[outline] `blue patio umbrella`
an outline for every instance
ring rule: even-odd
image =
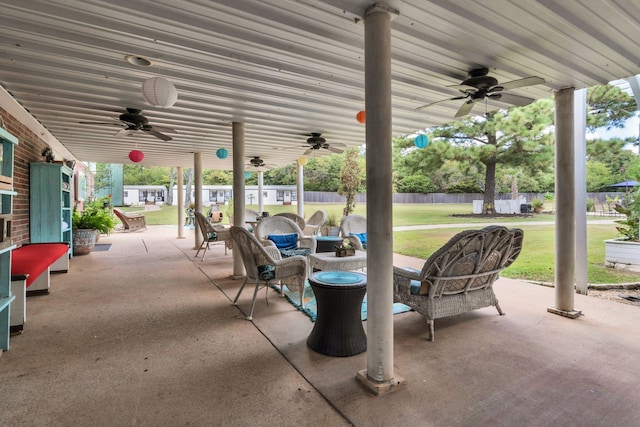
[[[608,186],[611,187],[634,187],[640,185],[637,181],[629,180],[627,181],[626,181],[610,185]]]

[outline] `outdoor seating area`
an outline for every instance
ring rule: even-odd
[[[6,425],[187,425],[263,425],[266,421],[283,425],[307,425],[309,420],[326,425],[393,425],[400,422],[410,425],[635,425],[640,413],[635,397],[640,391],[640,380],[635,356],[640,350],[637,326],[628,320],[636,318],[638,307],[578,294],[575,302],[586,314],[575,321],[545,311],[553,300],[554,288],[502,278],[494,282],[494,290],[507,316],[499,317],[491,307],[437,320],[438,339],[427,346],[424,316],[414,311],[393,315],[395,367],[407,381],[405,389],[374,399],[355,379],[357,372],[367,366],[367,352],[339,358],[317,353],[306,346],[314,324],[270,287],[260,289],[251,322],[246,321],[254,292],[242,292],[234,306],[232,302],[244,280],[231,278],[232,264],[221,245],[215,245],[203,263],[194,254],[192,229],[183,240],[175,238],[175,229],[150,225],[146,233],[114,233],[104,239],[113,245],[111,250],[73,258],[68,274],[51,276],[53,291],[47,298],[30,298],[29,332],[12,338],[10,350],[0,357],[0,389],[12,398],[0,401],[0,420]],[[398,257],[393,264],[420,268],[425,261]],[[278,389],[278,399],[265,399],[265,390]],[[139,250],[143,237],[149,252]],[[33,399],[34,390],[48,399]]]

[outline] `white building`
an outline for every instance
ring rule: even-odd
[[[297,201],[296,185],[266,185],[262,187],[264,205],[295,205]],[[227,204],[233,193],[231,185],[202,185],[202,202],[203,206]],[[258,205],[258,185],[250,185],[245,187],[245,204],[250,205]],[[177,202],[177,186],[173,187],[173,200]],[[193,201],[195,197],[194,189],[192,188],[191,200]]]
[[[126,206],[136,205],[155,204],[161,205],[165,203],[168,189],[164,186],[152,185],[123,185],[123,204]]]

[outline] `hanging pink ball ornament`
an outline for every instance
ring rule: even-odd
[[[144,160],[144,154],[142,151],[136,150],[132,150],[129,154],[128,156],[131,161],[135,163],[138,163]]]

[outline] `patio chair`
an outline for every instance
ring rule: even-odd
[[[493,284],[498,278],[499,272],[513,263],[517,258],[522,248],[523,234],[522,229],[511,229],[501,226],[492,226],[479,230],[469,230],[458,233],[427,259],[421,271],[410,269],[394,267],[394,301],[405,304],[426,317],[429,328],[429,340],[434,341],[434,319],[453,316],[484,307],[495,306],[500,315],[504,315],[493,290]]]
[[[303,235],[318,235],[321,227],[325,222],[327,218],[327,213],[323,210],[317,210],[306,222],[305,226],[303,229]]]
[[[225,255],[227,255],[227,250],[232,248],[232,241],[230,231],[230,229],[222,226],[214,226],[209,221],[201,212],[195,212],[194,214],[196,223],[202,235],[203,240],[195,255],[196,258],[202,249],[203,253],[201,261],[203,261],[207,250],[210,248],[209,244],[224,243],[225,247]]]
[[[146,217],[142,214],[127,214],[119,209],[115,208],[113,210],[115,215],[122,223],[124,231],[137,231],[146,229]]]
[[[282,213],[278,213],[273,216],[282,216],[287,218],[293,221],[299,226],[301,230],[305,230],[304,229],[306,225],[304,218],[294,213],[284,212]]]
[[[306,256],[293,256],[283,259],[276,247],[270,244],[265,246],[251,233],[243,227],[233,226],[230,231],[235,247],[241,255],[246,272],[244,280],[233,302],[235,306],[245,286],[249,281],[256,282],[249,314],[246,319],[252,320],[257,294],[261,284],[267,286],[274,282],[280,282],[280,294],[284,297],[284,286],[300,294],[300,305],[304,309],[304,288],[307,277],[307,270],[308,266]]]
[[[340,225],[340,231],[343,238],[349,239],[352,245],[357,250],[366,250],[367,242],[367,222],[366,217],[359,215],[349,215],[344,217]]]
[[[257,222],[254,232],[257,239],[264,244],[274,245],[279,249],[282,256],[287,257],[297,255],[306,255],[316,252],[316,241],[315,236],[305,236],[299,226],[293,221],[283,216],[273,216],[264,218]]]

